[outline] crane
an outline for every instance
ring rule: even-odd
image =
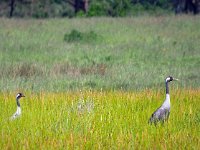
[[[163,123],[168,120],[170,112],[170,101],[169,86],[169,82],[173,81],[177,81],[178,79],[171,77],[173,76],[169,76],[165,79],[166,93],[166,98],[162,105],[152,114],[149,120],[149,121],[150,124],[154,123],[155,125],[159,122],[162,122]]]
[[[12,116],[10,119],[13,120],[17,118],[21,115],[21,111],[20,102],[19,103],[20,98],[25,97],[24,94],[20,93],[19,92],[16,96],[17,110]]]

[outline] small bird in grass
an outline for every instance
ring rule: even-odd
[[[13,120],[17,118],[21,115],[21,111],[20,102],[19,101],[21,97],[25,97],[22,93],[18,93],[16,96],[17,110],[12,116],[10,119]]]
[[[166,98],[163,104],[152,114],[150,120],[149,118],[149,122],[150,124],[154,123],[155,125],[159,122],[162,122],[163,123],[168,120],[170,112],[170,102],[169,87],[168,83],[172,81],[176,81],[179,80],[174,78],[170,76],[165,79],[166,93]]]

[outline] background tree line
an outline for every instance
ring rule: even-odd
[[[84,16],[88,17],[93,16],[123,16],[138,15],[146,13],[157,14],[167,13],[171,12],[180,13],[190,13],[197,14],[200,9],[200,0],[0,0],[0,16],[17,17],[32,17],[37,18],[60,17],[67,17]]]

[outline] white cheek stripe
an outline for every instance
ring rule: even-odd
[[[16,98],[20,96],[20,94],[17,94]]]
[[[168,76],[166,79],[166,82],[170,80],[170,78]]]

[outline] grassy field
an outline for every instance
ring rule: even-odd
[[[152,17],[142,16],[144,17],[126,18],[89,18],[36,20],[28,19],[10,19],[0,18],[0,135],[0,149],[6,149],[198,149],[200,145],[200,43],[200,16],[176,16]],[[152,112],[161,105],[165,97],[164,78],[169,75],[179,78],[180,82],[170,83],[171,101],[172,107],[169,122],[162,126],[148,126],[148,120]],[[22,92],[27,96],[21,100],[22,116],[16,120],[10,122],[9,118],[16,110],[15,96],[17,92]],[[67,41],[67,36],[73,31],[84,36],[77,40]]]
[[[1,120],[0,129],[1,133],[0,140],[0,145],[1,149],[198,149],[200,146],[200,112],[199,101],[200,99],[199,90],[177,90],[171,94],[172,106],[170,117],[168,123],[163,126],[152,126],[148,125],[148,120],[152,112],[161,104],[164,98],[164,92],[158,91],[147,90],[139,92],[126,92],[122,91],[114,92],[89,91],[61,93],[52,93],[42,92],[35,95],[32,93],[27,93],[26,97],[21,100],[22,110],[22,116],[13,122],[8,120],[16,108],[13,98],[13,93],[0,94],[0,108]]]
[[[135,90],[147,88],[159,88],[163,86],[164,78],[169,75],[182,79],[177,86],[183,88],[199,88],[200,78],[200,47],[199,43],[200,35],[200,21],[199,16],[194,17],[190,16],[172,16],[170,17],[147,17],[125,18],[114,18],[62,19],[36,20],[0,19],[0,89],[6,91],[23,89],[24,90],[39,91],[43,90],[48,91],[59,91],[89,89],[105,89],[103,90],[114,89]],[[65,34],[69,34],[72,30],[76,30],[82,33],[94,32],[97,36],[94,42],[85,40],[76,42],[68,42],[64,41]]]

